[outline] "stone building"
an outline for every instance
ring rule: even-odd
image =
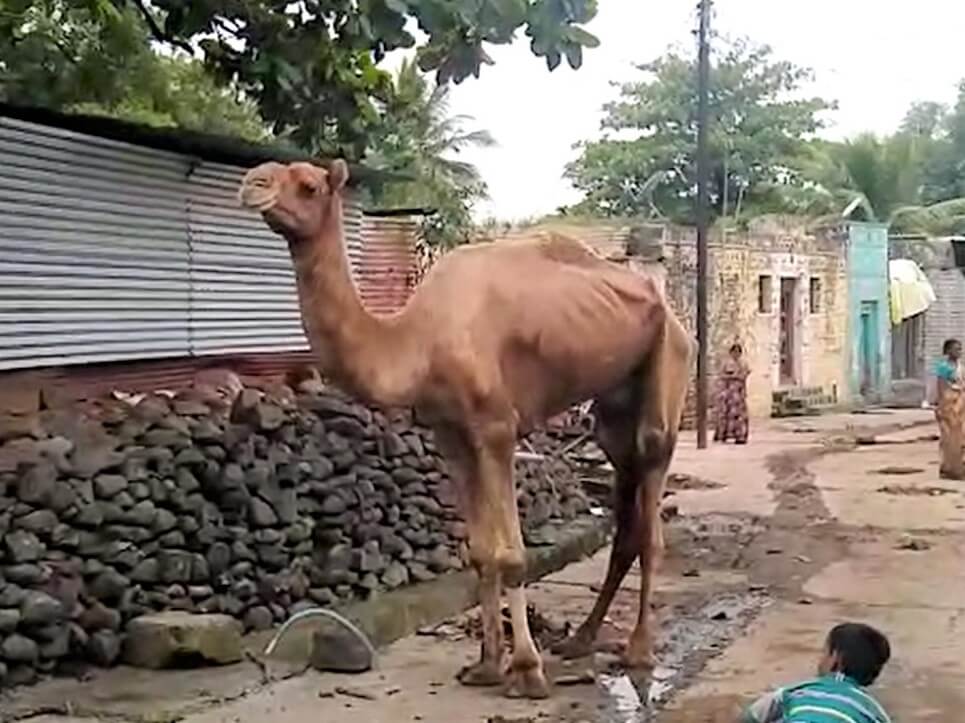
[[[828,405],[838,403],[847,393],[847,269],[845,253],[840,240],[828,234],[813,234],[802,228],[771,225],[713,236],[709,246],[709,346],[713,389],[713,373],[733,343],[740,343],[752,372],[748,382],[748,400],[752,416],[766,416],[783,407]],[[696,235],[689,229],[667,229],[660,241],[668,295],[690,330],[696,331]],[[652,247],[653,240],[641,245]]]

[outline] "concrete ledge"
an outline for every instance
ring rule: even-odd
[[[472,570],[462,570],[431,581],[410,586],[338,608],[339,612],[360,627],[378,648],[414,633],[421,627],[437,623],[461,613],[478,603],[476,575]],[[528,581],[533,582],[595,553],[609,541],[611,519],[587,517],[561,526],[556,545],[527,549]],[[285,661],[305,661],[309,658],[313,623],[307,622],[291,627],[276,649],[272,659]],[[246,640],[247,647],[259,655],[275,632],[268,631],[249,636]]]

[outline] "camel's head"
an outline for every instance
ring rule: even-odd
[[[341,196],[349,175],[347,164],[341,159],[332,162],[327,169],[301,162],[286,165],[273,162],[263,164],[249,171],[244,177],[239,193],[239,199],[243,206],[260,212],[271,229],[285,237],[292,245],[316,238],[341,200]]]

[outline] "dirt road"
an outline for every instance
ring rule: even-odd
[[[380,657],[378,671],[353,677],[311,673],[219,696],[208,691],[203,702],[179,718],[187,723],[252,723],[268,718],[289,721],[397,722],[552,721],[689,723],[733,721],[743,702],[759,690],[810,675],[825,630],[845,618],[877,623],[891,636],[896,654],[878,690],[896,719],[909,723],[939,723],[958,719],[965,700],[965,637],[961,633],[965,578],[960,571],[965,544],[965,486],[937,481],[937,444],[926,437],[932,429],[924,412],[899,412],[877,415],[837,416],[759,425],[749,447],[719,447],[701,453],[685,440],[674,463],[674,500],[681,514],[668,527],[669,552],[656,586],[660,665],[651,679],[634,681],[608,673],[611,657],[606,652],[568,666],[551,660],[551,676],[561,681],[549,702],[503,701],[496,691],[461,688],[452,674],[476,653],[476,642],[456,623],[396,643]],[[540,612],[556,622],[577,624],[591,605],[606,565],[606,551],[531,586],[531,600]],[[638,578],[633,572],[618,595],[601,638],[601,648],[626,635],[635,614]],[[124,719],[151,721],[152,702],[176,694],[170,677],[164,686],[147,680],[138,692],[144,712]],[[854,446],[855,426],[878,429],[875,444]],[[65,715],[32,718],[35,723],[67,723]],[[99,690],[101,698],[136,692]],[[195,673],[191,685],[204,686]]]

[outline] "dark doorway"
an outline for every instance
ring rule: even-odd
[[[792,386],[798,383],[796,371],[798,367],[797,352],[798,340],[796,331],[797,317],[798,278],[782,278],[780,293],[780,383],[784,386]]]

